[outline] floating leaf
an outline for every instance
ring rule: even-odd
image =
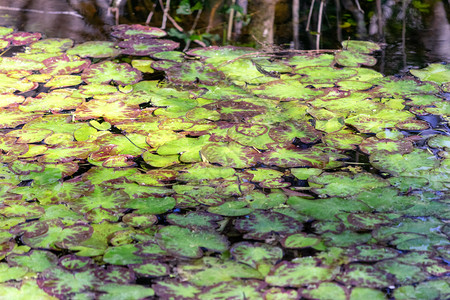
[[[80,223],[70,226],[64,226],[61,221],[56,219],[45,222],[47,223],[42,224],[49,229],[44,233],[39,234],[27,233],[23,238],[24,243],[33,247],[39,248],[50,249],[70,248],[71,245],[75,245],[83,241],[88,239],[92,234],[93,229],[89,225]]]
[[[433,94],[438,92],[438,88],[434,85],[430,83],[419,83],[413,80],[409,79],[393,79],[388,77],[377,81],[376,83],[381,86],[378,90],[378,93],[385,97],[400,96],[404,97],[409,96],[420,94]]]
[[[0,285],[0,293],[5,299],[38,299],[53,300],[58,298],[51,296],[45,292],[37,285],[36,281],[31,279],[26,279],[28,280],[23,280],[20,286],[15,287],[7,285]],[[32,298],[30,298],[30,295],[33,295]]]
[[[29,81],[30,80],[24,79],[17,79],[9,76],[5,74],[0,74],[0,93],[14,93],[15,91],[26,92],[36,89],[38,87],[38,83]]]
[[[348,67],[358,67],[361,65],[371,66],[375,65],[377,61],[374,57],[360,53],[352,51],[347,51],[343,50],[343,51],[337,53],[335,57],[337,63],[340,65]]]
[[[404,154],[409,153],[413,151],[413,145],[410,141],[404,140],[399,140],[381,139],[370,137],[372,138],[365,139],[359,146],[361,150],[365,153],[370,154],[377,152],[384,151],[391,153],[399,153]]]
[[[180,256],[194,258],[203,256],[202,249],[201,251],[200,246],[213,251],[222,252],[226,250],[228,246],[226,238],[216,233],[207,231],[192,231],[188,229],[176,226],[165,226],[158,231],[157,239],[161,246],[170,253]]]
[[[252,90],[253,93],[261,97],[280,100],[284,101],[301,100],[310,100],[323,94],[323,92],[318,90],[313,89],[304,84],[299,83],[297,80],[285,80],[283,81],[277,81],[266,84]]]
[[[319,237],[311,235],[307,235],[302,233],[298,233],[296,234],[290,235],[283,240],[282,243],[284,247],[289,248],[300,248],[313,247],[321,242],[321,240]]]
[[[346,288],[336,283],[332,282],[321,282],[317,287],[310,289],[302,289],[302,296],[307,298],[324,300],[327,299],[339,300],[343,300],[347,299],[347,292]],[[365,298],[368,299],[370,298]]]
[[[370,211],[369,207],[363,203],[358,201],[350,200],[339,198],[330,198],[314,200],[310,200],[304,199],[300,197],[290,197],[288,200],[288,204],[301,213],[315,218],[321,220],[339,220],[335,215],[341,212],[351,212]]]
[[[261,156],[261,161],[268,165],[273,165],[286,168],[291,167],[323,167],[328,163],[329,157],[321,151],[317,151],[309,149],[303,150],[298,149],[298,148],[281,144],[282,145],[269,145],[269,151],[264,152]]]
[[[181,227],[185,227],[189,228],[193,230],[200,229],[213,229],[218,227],[219,225],[218,223],[223,220],[223,217],[213,214],[206,212],[190,212],[185,215],[175,214],[170,214],[167,218],[169,223],[172,224],[177,225]]]
[[[127,206],[134,209],[137,209],[137,212],[141,214],[161,214],[166,212],[171,209],[175,206],[175,199],[168,197],[162,198],[150,197],[145,198],[136,198],[128,202]]]
[[[77,119],[80,120],[96,119],[102,117],[108,122],[112,122],[135,118],[139,115],[139,109],[137,105],[129,105],[124,103],[120,101],[116,101],[111,103],[101,100],[91,100],[90,102],[84,103],[78,107],[75,113]]]
[[[107,84],[112,81],[119,85],[125,85],[132,84],[136,83],[142,79],[142,75],[140,71],[132,67],[126,63],[116,63],[109,61],[99,63],[90,65],[88,68],[85,68],[82,74],[82,80],[88,83],[101,84]]]
[[[39,287],[49,294],[56,296],[59,298],[68,296],[91,290],[92,290],[94,286],[102,284],[101,282],[95,275],[92,269],[81,272],[73,273],[62,268],[52,268],[41,273],[37,280]]]
[[[213,257],[204,257],[195,264],[191,265],[187,264],[180,266],[180,272],[183,278],[189,279],[190,282],[199,286],[210,286],[230,281],[241,278],[244,279],[248,278],[263,279],[261,273],[247,265],[230,260],[223,260]]]
[[[347,285],[353,285],[362,287],[377,288],[381,288],[393,284],[394,280],[390,279],[390,278],[386,272],[377,269],[372,266],[360,264],[351,264],[345,272],[337,276],[336,280],[343,283]]]
[[[138,56],[146,56],[157,53],[166,51],[170,51],[175,49],[179,47],[179,43],[170,40],[156,39],[149,39],[147,38],[143,39],[138,37],[136,38],[129,38],[126,40],[119,43],[118,46],[122,48],[122,53],[124,54]]]
[[[232,281],[230,282],[222,283],[209,287],[202,293],[198,295],[198,299],[202,299],[206,300],[210,299],[226,297],[229,299],[240,299],[242,296],[246,299],[261,299],[262,295],[259,291],[263,285],[263,284],[256,282],[243,283],[236,281]]]
[[[66,51],[66,54],[71,55],[77,55],[81,57],[105,58],[118,56],[121,52],[117,47],[116,49],[115,43],[106,41],[90,41],[79,44],[72,48]]]
[[[398,288],[394,291],[395,298],[400,300],[419,299],[444,299],[450,297],[450,288],[449,283],[444,280],[432,280],[430,281],[422,282],[417,285],[408,285],[402,286]]]
[[[343,48],[346,50],[352,51],[360,53],[370,53],[377,50],[380,50],[380,46],[378,44],[368,41],[348,40],[347,41],[343,41],[342,44]]]
[[[242,146],[236,143],[214,143],[204,146],[201,150],[201,154],[205,157],[208,162],[213,163],[217,163],[225,167],[244,168],[252,166],[256,164],[259,153],[255,150],[251,148]]]
[[[263,240],[274,235],[284,235],[301,231],[303,227],[302,224],[290,217],[274,212],[268,212],[258,211],[251,213],[248,217],[239,219],[236,221],[235,226],[239,231],[246,232],[243,238],[250,239],[254,239]]]
[[[245,263],[255,268],[262,263],[269,263],[273,264],[282,258],[283,252],[281,248],[272,246],[266,244],[256,243],[242,242],[235,244],[231,247],[230,251],[233,257],[239,262]]]
[[[136,265],[131,266],[131,269],[139,275],[147,277],[151,276],[152,277],[157,277],[164,276],[169,274],[169,266],[166,264],[160,262],[154,261],[153,262],[149,262],[144,264]]]
[[[54,92],[50,93],[41,93],[35,97],[28,97],[19,107],[20,110],[26,112],[44,112],[49,111],[58,112],[58,111],[75,109],[84,102],[83,99],[71,97],[65,93]],[[69,85],[74,84],[76,85],[82,82],[78,77],[68,77],[69,82],[68,83]],[[57,85],[67,83],[64,78],[53,78],[56,80],[52,83],[50,80],[52,86],[54,82]],[[72,81],[74,78],[75,82]],[[62,81],[58,80],[62,79]]]
[[[439,161],[431,154],[424,150],[416,149],[410,153],[404,154],[402,155],[401,153],[391,154],[387,152],[376,152],[370,156],[371,162],[375,167],[381,170],[395,175],[406,174],[410,176],[417,173],[421,171],[429,171],[438,165]]]
[[[433,63],[435,64],[431,64],[425,68],[418,70],[412,69],[414,70],[410,70],[410,73],[419,78],[423,81],[431,81],[439,84],[443,84],[447,82],[450,82],[450,66],[445,64],[441,64]]]
[[[309,182],[324,185],[322,188],[315,188],[312,190],[320,195],[322,195],[343,197],[351,195],[355,195],[365,190],[369,190],[378,187],[386,186],[389,184],[381,178],[368,173],[359,173],[353,176],[347,173],[338,172],[336,173],[323,173],[318,176],[313,176],[308,179]]]
[[[265,280],[269,284],[282,287],[289,286],[298,287],[316,283],[322,281],[330,281],[336,276],[337,272],[336,268],[324,264],[320,264],[320,260],[313,257],[296,258],[292,262],[283,261],[275,266],[268,275]]]
[[[115,37],[120,39],[141,38],[154,38],[161,37],[166,35],[165,31],[155,27],[144,26],[139,24],[132,24],[130,25],[126,24],[117,25],[112,27],[111,35]]]

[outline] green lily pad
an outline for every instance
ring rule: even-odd
[[[230,250],[232,257],[239,262],[244,263],[251,266],[255,268],[262,263],[269,263],[273,264],[280,260],[283,256],[283,252],[281,248],[272,246],[266,244],[256,243],[240,242],[232,246]]]
[[[284,261],[276,265],[265,279],[266,282],[271,285],[284,287],[288,286],[295,287],[306,286],[310,284],[314,284],[321,281],[328,281],[333,280],[337,273],[338,273],[336,268],[321,263],[319,259],[312,257],[305,257],[303,258],[297,258],[290,262]]]
[[[142,75],[140,71],[132,67],[126,63],[116,63],[109,61],[99,63],[90,65],[89,67],[85,68],[82,74],[82,80],[88,83],[99,84],[107,84],[112,81],[119,85],[125,85],[134,84],[138,82],[142,79]]]
[[[400,140],[380,139],[372,137],[371,138],[365,139],[359,146],[362,152],[369,154],[372,154],[376,152],[385,151],[391,153],[397,153],[404,154],[409,153],[413,151],[413,145],[410,141],[404,140]]]
[[[347,41],[343,41],[342,44],[343,48],[346,50],[352,51],[360,53],[370,53],[381,49],[379,45],[375,43],[368,41],[348,40]]]
[[[153,262],[149,262],[142,264],[137,265],[133,265],[132,264],[131,269],[139,275],[141,276],[150,277],[157,277],[164,276],[169,274],[169,265],[156,261],[151,261]]]
[[[81,57],[106,58],[113,57],[120,55],[121,51],[117,48],[116,49],[115,43],[106,41],[88,41],[77,45],[70,49],[66,51],[66,54],[71,55],[77,55]]]
[[[198,286],[213,286],[213,285],[231,281],[235,279],[263,279],[261,273],[248,265],[236,262],[232,260],[223,260],[213,257],[205,257],[195,263],[196,264],[185,264],[180,266],[181,278],[187,279],[192,283]]]
[[[206,289],[199,296],[198,294],[198,299],[206,300],[210,299],[226,297],[225,299],[240,299],[241,297],[245,297],[245,299],[261,299],[262,297],[260,290],[263,286],[263,283],[254,282],[244,283],[237,281],[230,281],[232,282],[219,283]]]
[[[376,288],[381,288],[389,286],[394,284],[394,280],[389,277],[387,272],[382,271],[372,266],[360,264],[352,264],[341,274],[337,276],[336,280],[343,283],[347,285],[353,285],[361,287]]]
[[[406,285],[395,289],[394,294],[396,298],[400,300],[419,299],[429,300],[434,299],[444,299],[450,297],[450,286],[448,282],[444,280],[432,280],[430,281],[422,282],[417,285]]]
[[[400,255],[397,251],[391,248],[385,248],[380,246],[370,245],[360,245],[353,248],[348,249],[349,255],[353,259],[357,261],[361,261],[374,262],[382,260],[396,257]]]
[[[31,52],[56,52],[54,53],[65,51],[72,47],[74,42],[71,39],[67,38],[47,38],[35,42],[29,45]]]
[[[185,299],[192,299],[196,297],[200,293],[201,289],[192,284],[185,282],[180,282],[172,280],[168,280],[164,281],[158,281],[156,284],[152,285],[152,287],[157,295],[162,298]]]
[[[175,226],[166,226],[158,230],[157,239],[162,248],[174,255],[193,258],[201,257],[203,253],[200,247],[208,249],[212,251],[222,252],[226,250],[228,246],[228,243],[225,237],[213,232],[205,231],[192,231],[186,228]]]
[[[447,82],[450,82],[450,66],[445,64],[441,64],[433,63],[435,64],[431,64],[425,68],[418,70],[412,69],[414,70],[410,70],[410,73],[419,78],[423,81],[431,81],[439,84],[443,84]]]
[[[266,126],[261,124],[250,124],[244,123],[242,124],[238,124],[230,128],[227,133],[230,138],[239,143],[245,146],[252,146],[259,149],[267,149],[266,145],[274,141],[268,136],[268,130]]]
[[[156,53],[174,50],[179,47],[179,43],[175,42],[171,40],[157,39],[149,39],[147,38],[143,39],[140,37],[133,37],[119,43],[118,46],[122,48],[121,52],[124,54],[138,56],[147,56]]]
[[[370,288],[358,287],[356,287],[351,290],[350,296],[350,300],[370,299],[377,300],[384,300],[387,298],[386,297],[385,293],[379,290]]]
[[[252,90],[252,92],[260,97],[274,99],[283,101],[302,100],[310,100],[316,97],[323,95],[323,91],[317,90],[312,89],[305,84],[300,83],[296,80],[287,80],[281,81],[282,80],[268,83]]]
[[[422,269],[418,266],[414,266],[400,263],[394,259],[384,261],[378,262],[374,265],[379,269],[385,271],[390,274],[394,275],[397,282],[402,285],[409,284],[416,282],[420,282],[426,280],[429,274],[424,273]]]
[[[261,159],[262,162],[268,165],[273,165],[286,168],[293,167],[322,167],[326,165],[329,161],[329,157],[321,151],[317,151],[310,149],[301,150],[297,148],[290,145],[288,146],[284,144],[279,145],[273,144],[269,146],[269,150],[263,153]]]
[[[424,220],[414,219],[416,220],[411,219],[395,222],[392,227],[385,226],[377,229],[373,232],[373,236],[378,240],[388,240],[400,250],[413,250],[430,251],[433,246],[438,245],[446,245],[450,244],[446,237],[435,229],[435,228],[439,229],[443,225],[442,222],[435,218],[430,217]]]
[[[415,175],[420,177],[420,172],[426,171],[430,171],[434,168],[438,166],[439,160],[434,157],[435,156],[424,150],[416,149],[410,153],[404,154],[399,153],[391,154],[387,152],[376,152],[370,156],[371,163],[376,168],[394,175],[402,175],[402,174],[410,176]]]
[[[353,51],[348,51],[344,50],[340,52],[339,52],[335,55],[336,63],[343,66],[350,67],[358,67],[362,65],[370,66],[374,66],[375,65],[377,61],[374,57],[367,55],[366,54]]]
[[[9,93],[13,93],[16,91],[25,92],[33,90],[37,88],[38,87],[38,83],[29,81],[26,78],[22,79],[17,79],[9,76],[5,74],[0,74],[0,91],[2,94]]]
[[[35,272],[42,272],[47,269],[56,266],[57,262],[57,256],[49,251],[39,250],[31,250],[30,252],[23,255],[16,255],[18,254],[8,256],[8,263],[12,266],[21,266],[26,267]]]
[[[20,110],[26,112],[44,112],[49,111],[56,112],[66,110],[70,110],[75,109],[84,102],[83,99],[71,97],[64,93],[60,93],[55,91],[50,93],[41,93],[35,97],[28,97],[19,107]],[[58,85],[68,83],[69,85],[73,84],[76,85],[82,82],[81,81],[78,76],[74,78],[72,77],[67,78],[70,82],[66,82],[64,78],[53,77],[57,81],[53,82]],[[61,79],[63,81],[58,81]]]
[[[284,143],[291,142],[295,139],[299,139],[302,143],[313,143],[317,141],[321,137],[321,133],[313,128],[310,124],[306,122],[302,123],[296,122],[286,122],[280,124],[281,126],[272,127],[269,132],[269,136],[275,141],[280,143]]]
[[[190,212],[185,215],[176,214],[172,214],[168,215],[167,220],[170,224],[177,225],[181,227],[185,227],[189,228],[193,230],[200,229],[208,229],[210,230],[219,227],[219,222],[223,220],[223,217],[213,214],[206,212]]]
[[[246,168],[255,165],[260,154],[255,150],[249,147],[242,146],[236,143],[232,142],[230,143],[214,143],[204,146],[201,150],[201,154],[208,162],[213,163],[217,163],[225,167]]]
[[[327,299],[332,300],[343,300],[347,299],[347,294],[348,292],[346,288],[336,283],[332,282],[321,282],[317,287],[310,289],[302,289],[302,296],[308,298],[312,299],[327,300]]]
[[[10,267],[5,263],[0,263],[0,272],[1,270],[0,277],[0,282],[4,282],[12,280],[17,280],[24,276],[27,272],[27,268],[21,267]]]
[[[61,88],[65,87],[76,86],[82,83],[81,76],[77,75],[57,75],[47,82],[44,86],[47,87],[54,89],[57,88]]]
[[[304,68],[296,69],[296,73],[303,76],[298,80],[303,84],[307,85],[312,84],[328,84],[333,83],[338,80],[348,79],[356,75],[357,71],[354,69],[348,68],[344,68],[340,69],[331,67],[309,66]],[[324,93],[322,91],[319,95]]]
[[[81,120],[96,119],[102,117],[108,122],[112,122],[124,120],[137,117],[139,113],[139,109],[138,105],[132,105],[126,104],[120,101],[110,102],[105,101],[101,100],[93,100],[84,103],[78,107],[75,113],[76,119]]]
[[[313,217],[320,220],[331,220],[335,221],[339,220],[335,215],[341,212],[360,212],[371,211],[371,209],[365,204],[359,201],[357,201],[339,198],[330,198],[314,200],[310,200],[299,197],[294,196],[289,198],[287,203],[300,213]]]
[[[301,233],[297,233],[297,234],[290,235],[283,240],[282,243],[284,247],[289,248],[302,248],[313,247],[321,242],[321,240],[318,236],[309,235]]]
[[[27,280],[23,280],[20,286],[16,287],[11,286],[7,285],[0,285],[0,294],[4,297],[8,299],[16,299],[21,300],[30,299],[30,295],[33,295],[31,299],[39,299],[52,300],[57,298],[51,296],[45,292],[37,285],[36,281],[32,279]]]
[[[77,56],[69,56],[63,53],[63,55],[55,57],[48,58],[42,62],[45,66],[44,68],[40,70],[41,73],[53,75],[67,75],[75,73],[80,73],[86,68],[90,65],[90,61],[86,59],[81,59]]]
[[[130,244],[127,244],[114,247],[109,247],[104,253],[103,260],[107,263],[117,265],[138,264],[143,263],[144,259],[143,257],[138,255],[134,254],[138,249],[136,245]]]
[[[76,273],[71,272],[62,268],[52,268],[41,273],[37,280],[38,286],[48,294],[59,297],[65,297],[68,295],[73,295],[87,291],[92,290],[96,285],[100,285],[101,283],[100,279],[96,277],[95,272],[91,269]]]
[[[138,24],[123,24],[117,25],[112,27],[111,35],[115,37],[120,39],[141,38],[156,38],[161,37],[166,35],[166,32],[164,30],[154,27],[145,26]]]
[[[378,92],[384,97],[402,96],[403,97],[407,96],[411,96],[419,94],[433,94],[438,92],[438,88],[434,85],[430,83],[419,83],[416,81],[409,79],[395,79],[386,77],[375,82],[382,87],[378,88]]]
[[[345,120],[345,123],[355,127],[359,131],[363,133],[377,133],[382,131],[387,128],[391,128],[397,125],[398,123],[412,119],[413,115],[409,112],[392,110],[385,109],[372,115],[362,114],[357,115],[349,118]]]
[[[36,32],[36,33],[17,31],[18,32],[13,32],[9,34],[2,37],[2,39],[9,41],[10,41],[12,45],[17,46],[21,46],[29,44],[37,41],[42,37],[41,33]]]
[[[327,134],[322,139],[324,143],[335,148],[345,150],[352,150],[356,149],[356,146],[361,144],[364,140],[363,136],[345,130],[341,130]]]
[[[359,173],[353,176],[347,173],[338,172],[336,173],[323,173],[318,176],[309,177],[308,181],[316,184],[325,185],[321,188],[314,188],[313,191],[319,195],[323,195],[343,197],[357,194],[362,191],[389,185],[386,181],[381,178],[369,173]]]
[[[132,200],[127,203],[127,207],[137,209],[137,212],[141,214],[161,214],[166,212],[171,209],[175,207],[175,199],[171,197],[160,198],[154,197],[147,197],[143,198],[136,198]]]
[[[200,83],[206,85],[213,85],[217,84],[225,78],[222,72],[218,71],[211,66],[203,64],[197,61],[193,61],[188,63],[178,64],[172,66],[166,71],[167,75],[171,82],[176,84],[189,86]]]
[[[202,160],[200,152],[205,147],[211,144],[209,141],[209,135],[205,135],[198,138],[182,138],[170,140],[166,142],[161,146],[157,150],[157,154],[162,155],[169,156],[181,154],[180,161],[187,162],[199,162]],[[174,159],[174,157],[171,158]]]
[[[432,137],[427,141],[427,142],[430,147],[435,148],[442,148],[446,151],[450,151],[450,138],[449,136],[441,135],[437,135]]]
[[[311,66],[331,66],[334,62],[334,55],[326,53],[324,54],[308,53],[304,53],[307,55],[295,55],[286,62],[290,65],[297,66],[295,67],[301,68]]]
[[[248,216],[249,217],[238,219],[235,224],[236,229],[244,233],[245,231],[244,238],[251,239],[263,240],[272,236],[282,236],[288,234],[300,232],[303,228],[302,224],[298,222],[294,219],[285,215],[274,212],[255,211]]]

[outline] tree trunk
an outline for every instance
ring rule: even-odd
[[[253,0],[249,2],[248,7],[248,11],[251,16],[251,21],[249,25],[249,32],[251,40],[256,41],[257,46],[268,45],[272,45],[274,41],[274,30],[275,8],[276,4],[279,0]]]

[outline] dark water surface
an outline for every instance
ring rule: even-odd
[[[110,0],[10,0],[0,0],[0,26],[12,26],[20,30],[31,32],[40,32],[49,37],[71,38],[78,43],[90,40],[109,40],[109,27],[115,24],[117,16],[120,23],[144,23],[151,8],[146,1],[139,0],[127,1],[123,0],[119,2],[117,13],[111,7]],[[450,26],[449,22],[450,4],[438,0],[433,5],[426,8],[426,12],[419,15],[413,15],[407,10],[405,23],[403,23],[404,16],[398,11],[401,5],[391,6],[386,3],[384,8],[388,17],[383,30],[383,38],[378,35],[376,25],[367,23],[368,33],[366,39],[383,43],[383,50],[376,54],[378,61],[375,69],[386,75],[403,74],[412,68],[422,68],[433,62],[450,62]],[[341,45],[337,39],[337,29],[330,25],[330,20],[329,25],[322,33],[321,48],[338,49]],[[291,28],[280,24],[275,19],[275,43],[285,45],[290,43]],[[301,49],[309,50],[314,47],[315,36],[309,34],[300,28]],[[161,26],[161,14],[160,10],[157,6],[152,26]],[[351,31],[347,31],[341,34],[344,40],[348,38],[358,39],[357,34]],[[283,16],[277,19],[287,19],[291,23],[290,18]],[[290,14],[289,9],[282,14]],[[129,3],[133,7],[124,7]],[[171,11],[172,15],[176,16],[175,11]],[[287,1],[280,1],[282,4]]]

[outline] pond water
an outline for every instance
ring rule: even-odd
[[[211,299],[450,299],[449,272],[449,235],[450,141],[448,125],[449,113],[450,74],[444,34],[428,41],[434,51],[411,48],[412,34],[382,48],[371,42],[348,41],[340,51],[266,53],[247,48],[229,47],[198,48],[184,53],[176,51],[178,44],[165,39],[162,29],[139,26],[111,26],[114,42],[107,41],[103,24],[115,23],[115,16],[86,1],[46,2],[20,0],[7,4],[22,10],[3,10],[2,25],[18,25],[24,32],[14,32],[0,26],[0,45],[4,54],[0,59],[0,232],[0,294],[10,299],[25,299],[32,294],[37,299],[122,299]],[[45,3],[61,19],[55,20],[30,16],[43,13]],[[46,39],[26,31],[41,31],[56,39]],[[389,74],[405,74],[411,68],[411,73],[402,78]],[[52,24],[52,30],[44,30],[45,23]],[[424,68],[428,62],[441,62]]]

